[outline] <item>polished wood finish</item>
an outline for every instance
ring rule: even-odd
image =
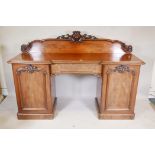
[[[104,64],[140,64],[138,65],[144,64],[144,62],[132,54],[116,53],[84,53],[80,54],[66,53],[58,53],[60,54],[54,53],[41,53],[37,52],[35,53],[23,53],[18,55],[14,58],[9,61],[9,63],[16,63],[35,64],[46,64],[71,63],[81,63]]]
[[[48,118],[53,117],[53,112],[54,102],[55,96],[51,96],[51,92],[53,95],[54,88],[52,91],[51,88],[51,83],[52,81],[50,75],[50,66],[46,65],[42,65],[38,64],[34,66],[34,65],[17,64],[13,64],[13,69],[14,79],[16,91],[18,106],[18,114],[17,114],[19,119],[29,118],[30,117],[29,115],[33,115],[31,117],[35,118],[38,114],[41,118],[45,115],[46,119],[48,116]]]
[[[57,39],[53,39],[35,40],[34,41],[27,43],[29,44],[23,44],[21,47],[21,51],[24,52],[30,52],[28,53],[36,52],[40,51],[46,53],[75,53],[73,54],[80,53],[101,53],[118,52],[120,53],[120,51],[127,53],[131,53],[133,48],[132,47],[131,45],[127,45],[124,43],[118,40],[104,39],[98,39],[94,36],[85,34],[82,35],[80,31],[73,31],[73,34],[71,35],[68,34],[57,37]],[[58,44],[59,41],[59,46]],[[95,39],[95,43],[94,41]],[[82,45],[81,43],[82,41]]]
[[[99,74],[100,76],[102,71],[101,70],[102,68],[100,64],[54,64],[50,66],[52,67],[51,68],[52,74],[61,74],[65,73],[64,74],[68,73],[73,74],[90,74],[97,75]]]
[[[91,74],[98,77],[96,101],[99,113],[99,119],[134,119],[134,111],[140,67],[144,62],[131,53],[132,51],[132,46],[117,40],[103,39],[98,39],[94,36],[80,33],[79,31],[75,31],[71,36],[69,34],[60,36],[56,39],[52,39],[36,40],[21,46],[22,53],[9,61],[13,67],[14,80],[16,91],[18,107],[18,119],[48,119],[53,117],[56,100],[54,79],[56,74]]]
[[[97,101],[99,105],[100,112],[99,113],[99,118],[112,119],[122,119],[122,118],[121,114],[126,115],[123,117],[133,119],[134,117],[134,110],[136,95],[139,73],[140,66],[138,65],[112,65],[105,65],[103,69],[103,81],[101,98]],[[117,68],[121,66],[125,68],[123,69],[119,69]]]

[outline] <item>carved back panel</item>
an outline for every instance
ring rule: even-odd
[[[27,52],[31,53],[34,52],[53,53],[75,53],[73,54],[80,53],[128,53],[132,52],[132,47],[130,44],[129,46],[122,42],[117,40],[103,39],[98,39],[97,37],[85,34],[82,35],[80,31],[73,31],[73,33],[72,35],[68,35],[70,34],[60,36],[55,39],[35,40],[27,44],[23,44],[21,47],[21,51],[23,52]]]

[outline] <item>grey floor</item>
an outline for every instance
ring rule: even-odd
[[[136,102],[136,106],[135,110],[136,116],[134,120],[98,120],[97,115],[94,99],[70,99],[60,98],[58,99],[58,103],[56,107],[56,115],[54,119],[52,120],[19,120],[16,118],[16,114],[17,110],[16,101],[15,97],[9,96],[0,104],[0,128],[36,128],[34,129],[43,128],[54,128],[59,129],[64,128],[68,129],[81,128],[99,128],[97,129],[106,128],[126,128],[124,129],[133,128],[155,128],[155,104],[151,104],[148,100],[148,99],[144,97],[138,98]]]

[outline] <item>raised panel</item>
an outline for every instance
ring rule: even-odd
[[[130,67],[126,65],[120,65],[118,66],[111,66],[108,68],[107,75],[106,95],[105,109],[108,110],[130,110],[131,106],[131,102],[133,90],[133,88],[135,77],[135,72],[134,68]]]
[[[19,88],[21,92],[22,105],[22,109],[25,110],[46,110],[47,106],[47,104],[46,97],[47,99],[46,92],[46,74],[44,74],[41,72],[37,72],[32,74],[24,72],[19,75],[18,76]]]
[[[90,41],[92,40],[88,41],[84,41],[81,43],[70,42],[70,41],[53,40],[51,41],[47,41],[43,42],[44,48],[43,47],[43,52],[48,53],[75,53],[73,54],[82,53],[105,53],[110,52],[111,54],[113,49],[112,46],[113,48],[113,43],[106,41]],[[123,52],[123,50],[119,50],[121,51],[122,54]]]
[[[130,103],[131,89],[133,78],[132,73],[129,73],[127,72],[122,74],[118,73],[114,73],[108,74],[107,91],[106,108],[106,110],[129,110],[130,106],[129,107]]]
[[[32,114],[39,113],[48,113],[51,111],[52,103],[51,96],[50,91],[51,93],[50,82],[51,84],[50,79],[49,66],[47,65],[29,65],[31,64],[26,65],[14,64],[13,67],[15,83],[17,96],[18,106],[19,112],[30,113],[34,113]]]

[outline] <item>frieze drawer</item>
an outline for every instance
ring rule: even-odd
[[[101,74],[102,66],[98,64],[54,64],[52,65],[51,66],[51,73],[54,74],[68,73],[81,74]]]

